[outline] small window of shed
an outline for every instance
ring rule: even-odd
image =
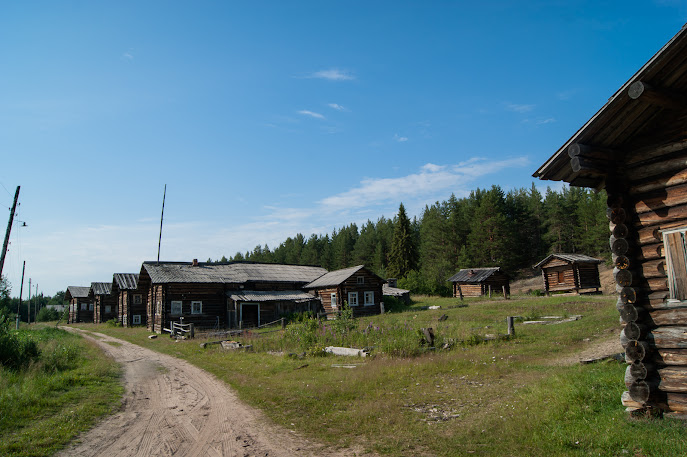
[[[666,263],[668,271],[668,281],[671,299],[682,300],[687,300],[687,244],[685,238],[686,227],[681,229],[663,232],[663,238],[665,250]]]

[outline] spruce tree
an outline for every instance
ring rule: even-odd
[[[401,278],[405,276],[408,272],[417,268],[417,249],[414,243],[414,233],[402,202],[399,208],[399,212],[394,223],[394,229],[389,257],[389,263],[387,271],[391,277]]]

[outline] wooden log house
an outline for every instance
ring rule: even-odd
[[[609,243],[613,256],[615,281],[619,296],[617,306],[623,326],[620,336],[628,365],[625,380],[627,391],[620,400],[628,409],[687,418],[687,280],[687,58],[687,30],[684,26],[677,34],[613,95],[597,113],[590,119],[533,174],[540,179],[564,181],[572,185],[606,190],[608,197]]]
[[[257,326],[276,319],[287,313],[302,310],[317,310],[320,305],[313,296],[304,293],[302,286],[327,272],[324,268],[309,266],[268,264],[250,262],[212,263],[202,263],[194,259],[193,262],[143,262],[139,278],[139,289],[147,291],[147,326],[149,330],[159,333],[170,326],[170,322],[184,318],[184,323],[193,323],[198,328],[219,329]]]
[[[115,273],[113,276],[112,289],[112,295],[116,298],[117,304],[117,316],[118,320],[123,327],[128,327],[146,324],[146,304],[147,292],[138,288],[138,282],[139,274],[129,273]]]
[[[117,304],[116,297],[112,295],[112,282],[92,282],[89,292],[89,298],[93,304],[93,323],[103,323],[117,318]]]
[[[447,280],[453,284],[453,296],[461,298],[468,297],[491,296],[492,293],[503,294],[505,298],[510,296],[510,277],[498,267],[491,267],[487,268],[474,268],[462,269]]]
[[[89,295],[90,287],[76,286],[68,286],[64,296],[69,305],[68,323],[89,322],[93,322],[93,302],[90,300]]]
[[[324,312],[333,315],[340,311],[344,302],[352,309],[354,316],[377,314],[381,312],[381,303],[383,295],[383,288],[384,280],[362,265],[353,267],[332,271],[309,283],[303,287],[320,298]]]
[[[551,254],[543,260],[533,267],[536,269],[541,268],[546,296],[553,292],[573,292],[579,294],[583,292],[599,292],[601,286],[599,276],[598,265],[604,261],[595,258],[580,254]]]

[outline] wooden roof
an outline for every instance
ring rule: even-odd
[[[599,264],[604,262],[603,260],[580,254],[566,254],[556,253],[548,256],[533,267],[534,268],[538,268],[547,263],[551,260],[555,258],[568,262],[572,264],[579,263],[590,263]]]
[[[80,286],[68,286],[67,291],[65,295],[65,299],[69,300],[68,295],[72,298],[87,298],[89,294],[90,287]]]
[[[661,128],[670,121],[685,115],[686,102],[684,96],[687,92],[687,29],[684,27],[619,89],[594,116],[590,119],[532,175],[541,179],[567,182],[574,186],[602,188],[605,180],[604,165],[611,166],[620,159],[642,161],[642,148],[652,144],[665,135]],[[664,146],[665,154],[687,148],[687,134],[682,133],[680,139]]]
[[[133,290],[137,289],[139,274],[129,273],[115,273],[113,276],[113,284],[116,284],[119,289],[124,290]]]
[[[327,272],[324,268],[311,266],[275,264],[266,264],[247,262],[241,262],[221,264],[201,262],[194,266],[191,262],[158,262],[152,261],[143,263],[141,272],[149,275],[152,283],[158,284],[165,283],[211,283],[218,284],[256,282],[276,282],[307,283],[321,276]]]
[[[473,283],[480,283],[487,279],[496,273],[501,271],[500,267],[490,267],[486,268],[474,268],[462,269],[447,280],[450,282]]]
[[[107,295],[111,294],[112,288],[112,282],[92,282],[90,288],[94,295]]]
[[[233,301],[252,302],[288,301],[308,301],[317,299],[314,296],[303,291],[294,290],[288,291],[240,291],[230,291],[226,293]]]
[[[336,286],[341,284],[360,271],[360,270],[365,269],[369,274],[378,278],[383,284],[385,281],[377,275],[366,269],[364,265],[359,265],[357,266],[337,270],[327,273],[306,285],[303,287],[306,289],[312,289]]]

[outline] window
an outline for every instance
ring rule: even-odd
[[[111,313],[111,306],[107,305],[106,307],[105,305],[105,313]]]
[[[182,314],[182,301],[171,301],[171,314],[175,314],[177,315]]]
[[[141,305],[142,303],[142,295],[140,294],[134,294],[133,297],[133,304],[136,305]]]
[[[88,310],[87,309],[88,304],[84,303],[81,303],[81,310],[86,311],[84,310]]]
[[[663,236],[665,251],[666,263],[668,271],[668,281],[671,299],[680,300],[687,300],[687,244],[685,238],[685,234],[687,227],[675,230],[663,232]]]
[[[140,325],[141,323],[141,315],[133,315],[132,320],[132,324],[135,325]]]
[[[332,293],[331,296],[331,307],[335,309],[336,307],[337,309],[337,295],[336,293]]]
[[[348,305],[352,307],[354,306],[358,306],[358,293],[356,292],[349,292],[348,295]]]
[[[374,305],[374,291],[367,291],[365,292],[364,293],[364,305],[368,306],[373,305]]]
[[[191,304],[191,313],[194,314],[202,314],[202,301],[192,301]]]
[[[364,279],[365,279],[364,276],[358,276],[357,279],[357,285],[363,285],[365,284]]]
[[[91,303],[90,305],[89,303],[89,311],[93,311],[94,307],[95,306]]]

